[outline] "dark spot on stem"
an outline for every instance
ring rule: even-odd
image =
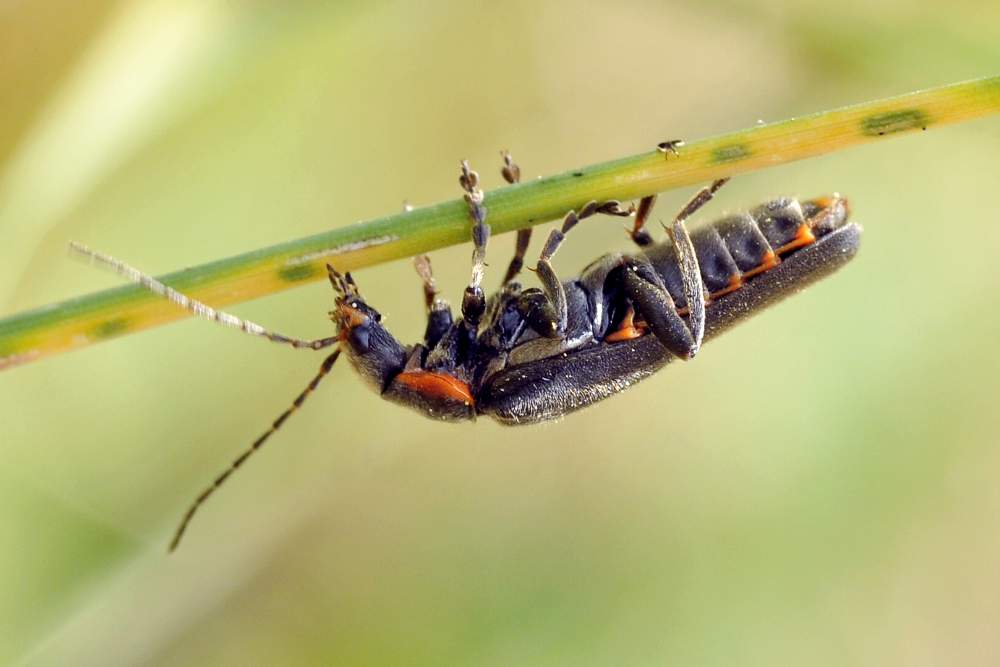
[[[119,317],[103,321],[94,326],[90,333],[91,337],[98,340],[109,338],[125,332],[129,329],[129,323],[127,319]]]
[[[298,265],[286,266],[280,269],[278,273],[279,277],[284,281],[289,282],[296,282],[308,279],[317,274],[317,270],[312,264],[296,264]]]
[[[574,177],[581,177],[585,174],[581,171],[575,171],[577,172],[573,172],[572,175]]]
[[[925,113],[917,109],[905,110],[879,114],[862,119],[861,124],[861,131],[868,136],[883,136],[888,134],[920,128],[925,131],[928,124],[928,119]]]
[[[741,144],[730,144],[732,145],[721,146],[713,150],[711,156],[712,163],[726,163],[748,158],[752,153],[748,146]]]

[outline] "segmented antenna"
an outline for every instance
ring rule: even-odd
[[[169,546],[168,553],[176,550],[187,528],[196,512],[248,458],[262,447],[269,437],[279,429],[289,416],[300,408],[306,399],[317,387],[322,379],[329,373],[340,354],[341,350],[337,349],[323,361],[317,374],[293,402],[291,406],[286,410],[274,421],[269,429],[254,441],[252,445],[237,457],[224,472],[217,476],[213,482],[200,493],[188,509],[177,528]]]
[[[69,245],[72,252],[88,259],[90,264],[95,264],[111,270],[136,284],[197,316],[214,322],[223,326],[236,329],[252,335],[265,338],[273,342],[289,345],[297,349],[321,350],[339,341],[337,336],[313,340],[304,340],[269,331],[260,325],[225,312],[217,310],[204,303],[189,297],[166,285],[147,274],[113,257],[93,250],[82,244],[71,241]]]

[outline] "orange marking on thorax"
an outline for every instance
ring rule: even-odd
[[[396,376],[395,380],[417,392],[431,398],[445,398],[460,401],[469,406],[475,403],[468,384],[451,375],[427,371],[413,371],[403,372]]]

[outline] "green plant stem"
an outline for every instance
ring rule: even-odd
[[[493,232],[502,233],[550,221],[592,200],[633,199],[684,186],[794,161],[873,141],[1000,112],[1000,77],[992,77],[930,89],[759,126],[683,145],[677,154],[656,150],[489,192],[484,200]],[[218,307],[241,302],[325,277],[325,263],[346,271],[469,241],[470,224],[465,203],[457,199],[427,207],[400,213],[264,248],[162,276],[161,281],[188,295]],[[0,320],[0,369],[186,317],[189,313],[133,284],[75,298]]]

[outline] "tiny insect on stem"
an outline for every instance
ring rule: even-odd
[[[679,157],[680,155],[677,149],[684,145],[685,141],[678,139],[667,140],[656,145],[658,150],[663,153],[669,153]]]

